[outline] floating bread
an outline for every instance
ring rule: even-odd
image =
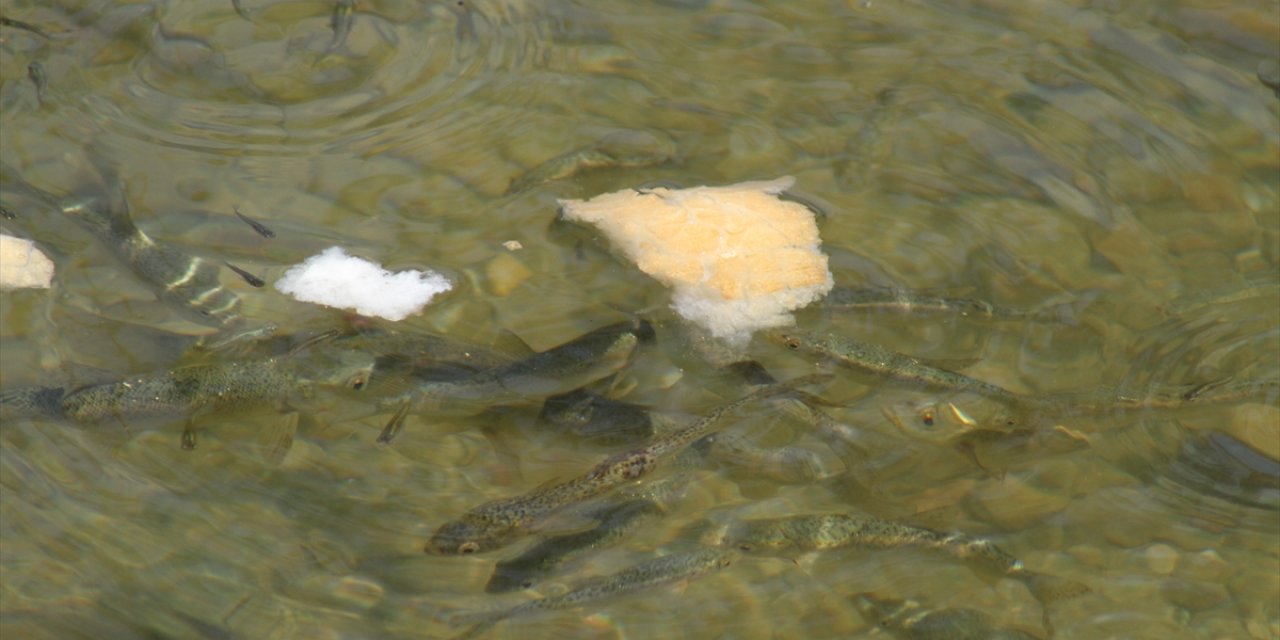
[[[565,220],[589,223],[599,228],[622,253],[646,273],[673,289],[673,308],[686,319],[706,327],[713,335],[737,342],[746,340],[755,329],[788,325],[794,322],[790,312],[823,297],[834,285],[827,258],[820,250],[820,240],[813,212],[803,205],[776,197],[795,183],[790,176],[770,181],[746,182],[720,187],[629,189],[584,200],[560,200]]]

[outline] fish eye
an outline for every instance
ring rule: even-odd
[[[786,347],[792,350],[797,350],[800,346],[799,341],[794,339],[787,339],[785,342]]]
[[[533,581],[531,580],[525,580],[521,582],[521,584],[522,588],[527,589],[532,587],[533,585]]]
[[[740,543],[738,547],[741,551],[748,552],[753,551],[753,545],[749,543]]]
[[[480,545],[473,541],[468,541],[459,545],[458,550],[459,554],[469,554],[477,552],[480,550]]]
[[[365,379],[361,378],[357,378],[353,383],[352,388],[358,391],[363,389],[366,383]]]

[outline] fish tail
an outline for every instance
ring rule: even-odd
[[[506,617],[506,612],[484,611],[476,612],[459,612],[448,617],[447,622],[450,626],[472,625],[466,630],[450,640],[468,640],[477,637],[490,629]]]
[[[1091,592],[1091,588],[1080,582],[1071,579],[1023,570],[1012,575],[1023,582],[1039,602],[1046,606],[1054,603],[1079,597]]]
[[[56,416],[61,415],[61,401],[66,392],[62,387],[37,387],[0,391],[0,414],[7,418],[45,416]]]

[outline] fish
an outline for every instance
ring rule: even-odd
[[[261,223],[254,220],[245,215],[240,211],[238,206],[234,206],[233,210],[235,214],[239,219],[247,224],[257,233],[263,237],[270,239],[275,237],[275,232]]]
[[[983,575],[1014,579],[1023,582],[1037,599],[1046,603],[1077,597],[1090,591],[1088,586],[1070,579],[1056,577],[1027,570],[1019,560],[988,540],[959,533],[945,533],[866,516],[846,514],[809,514],[788,517],[742,520],[732,523],[724,534],[721,543],[746,552],[780,555],[797,552],[825,550],[848,547],[868,549],[889,549],[905,547],[918,547],[937,551],[963,562]]]
[[[621,540],[632,530],[642,523],[663,513],[663,507],[654,500],[643,498],[637,498],[611,504],[585,515],[599,520],[599,524],[589,530],[545,538],[516,557],[498,562],[484,590],[488,593],[502,593],[531,588],[565,562],[599,548],[612,545]]]
[[[224,262],[225,266],[241,277],[247,284],[256,288],[260,288],[265,286],[265,281],[253,274],[228,262]]]
[[[1022,319],[1035,317],[1035,312],[1018,309],[999,307],[983,300],[973,299],[930,296],[903,289],[883,288],[855,289],[838,287],[831,290],[823,300],[823,306],[836,309],[860,311],[877,311],[919,315],[933,315],[944,314],[983,318]]]
[[[28,64],[28,76],[34,85],[38,104],[43,106],[44,102],[44,97],[48,82],[47,76],[42,65],[38,61],[34,61]]]
[[[654,434],[653,420],[648,409],[640,405],[614,400],[585,389],[578,389],[568,393],[548,397],[544,402],[539,417],[540,421],[581,438],[604,444],[635,443],[651,438]]]
[[[571,177],[587,170],[606,167],[633,168],[663,164],[674,157],[676,145],[668,138],[643,131],[626,130],[610,133],[594,143],[571,151],[546,161],[512,180],[504,195],[514,195],[541,183]]]
[[[791,350],[817,356],[830,360],[842,366],[896,381],[914,384],[929,388],[971,392],[1012,405],[1021,405],[1034,400],[1027,396],[1010,391],[1002,387],[966,375],[930,365],[916,358],[875,345],[830,333],[820,335],[793,329],[769,330],[766,336]]]
[[[117,254],[143,282],[150,286],[159,298],[173,304],[203,322],[225,326],[238,323],[242,319],[239,312],[241,302],[238,295],[222,286],[219,278],[221,270],[216,263],[186,253],[166,244],[158,243],[135,225],[122,196],[114,205],[108,202],[106,194],[70,198],[59,206],[63,214],[93,232]]]
[[[1037,636],[1019,630],[997,628],[990,616],[978,610],[963,608],[926,609],[916,601],[879,597],[867,592],[852,597],[853,604],[868,622],[904,640],[1038,640]]]
[[[246,20],[251,20],[247,12],[244,8],[242,4],[242,0],[231,0],[233,8],[237,15]]]
[[[191,365],[157,373],[67,390],[49,387],[8,391],[0,394],[0,408],[10,415],[43,415],[92,425],[109,419],[126,420],[160,417],[179,417],[188,419],[188,426],[183,435],[184,448],[195,448],[191,421],[210,412],[233,411],[272,405],[286,406],[308,399],[321,387],[362,390],[373,374],[375,360],[372,355],[362,352],[312,345],[309,341],[290,354],[232,362]]]
[[[692,443],[719,430],[720,421],[743,406],[762,399],[790,392],[797,388],[824,380],[830,376],[812,375],[758,389],[738,399],[719,406],[691,423],[667,433],[642,447],[608,457],[588,471],[567,481],[548,483],[520,496],[487,502],[440,526],[426,544],[423,551],[431,555],[462,555],[491,551],[507,545],[527,533],[534,524],[571,504],[578,504],[649,475],[664,462],[678,455]]]
[[[741,553],[732,549],[699,548],[689,551],[678,552],[644,561],[616,573],[586,580],[563,594],[532,600],[504,610],[456,615],[453,619],[454,624],[474,623],[473,627],[454,639],[463,640],[476,637],[502,620],[544,611],[573,608],[663,585],[696,578],[712,571],[726,568],[742,557]]]
[[[798,446],[785,446],[774,448],[758,447],[739,434],[730,432],[723,432],[707,437],[711,458],[748,469],[753,475],[788,484],[808,482],[827,476],[827,471],[820,457],[812,451]]]
[[[40,28],[32,24],[22,21],[5,17],[0,17],[0,25],[11,27],[24,30],[46,39],[51,38],[48,34]]]
[[[317,64],[332,53],[346,48],[346,42],[354,23],[354,11],[356,4],[356,0],[337,0],[330,21],[330,25],[333,32],[333,36],[329,44],[313,64]]]
[[[413,406],[428,405],[433,413],[443,415],[474,415],[493,405],[514,404],[570,391],[610,375],[625,366],[638,346],[654,339],[655,333],[651,324],[641,318],[601,327],[564,344],[501,366],[480,370],[470,375],[441,380],[422,380],[382,402],[383,408],[394,408],[396,413],[378,437],[378,443],[389,443],[398,432]]]
[[[61,414],[78,422],[92,422],[104,419],[187,414],[202,408],[242,407],[280,401],[307,395],[318,385],[362,390],[373,373],[374,359],[368,354],[346,350],[310,349],[307,353],[223,363],[192,365],[160,373],[140,376],[117,382],[93,385],[68,392],[60,401]]]
[[[6,207],[0,206],[0,218],[11,220],[15,220],[17,217],[16,213]]]

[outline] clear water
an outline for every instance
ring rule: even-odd
[[[185,250],[234,262],[268,279],[332,243],[394,268],[446,269],[461,286],[446,300],[402,324],[488,344],[509,330],[541,350],[622,315],[616,309],[648,311],[658,325],[660,344],[639,356],[630,400],[695,413],[724,400],[711,368],[684,356],[665,291],[587,232],[554,225],[556,202],[661,180],[689,186],[796,175],[796,194],[822,209],[821,231],[838,285],[924,289],[1022,307],[1059,306],[1063,323],[841,313],[816,307],[799,315],[803,327],[839,331],[917,355],[966,363],[966,373],[1028,393],[1107,385],[1131,390],[1225,379],[1276,379],[1280,366],[1280,99],[1260,81],[1280,74],[1280,22],[1273,2],[680,2],[358,1],[346,46],[332,47],[331,2],[244,0],[245,19],[227,2],[4,2],[3,16],[38,25],[49,37],[0,26],[0,159],[31,183],[62,194],[84,185],[92,154],[121,174],[138,225]],[[499,607],[528,597],[483,594],[492,565],[520,548],[465,558],[424,556],[421,545],[436,527],[477,504],[580,472],[610,450],[543,433],[528,408],[469,418],[414,417],[391,448],[373,444],[386,415],[350,421],[324,410],[304,420],[296,442],[278,466],[264,463],[259,435],[284,418],[272,412],[213,422],[194,452],[178,448],[179,428],[81,427],[13,419],[0,432],[0,610],[5,637],[414,637],[450,635],[446,612]],[[805,429],[762,410],[734,427],[772,445],[791,441],[824,453],[837,473],[823,482],[783,486],[735,469],[708,469],[674,511],[574,572],[606,573],[664,546],[710,511],[764,515],[858,510],[991,537],[1034,569],[1087,582],[1094,593],[1050,608],[1054,638],[1266,638],[1280,636],[1280,410],[1275,396],[1175,413],[1123,411],[1062,419],[1063,437],[982,442],[967,456],[935,433],[899,428],[888,418],[949,399],[843,377],[826,392],[849,405],[832,413],[863,432],[869,452],[840,460]],[[1021,583],[984,581],[962,566],[927,553],[843,550],[792,560],[751,558],[689,584],[498,625],[491,637],[885,637],[855,612],[849,597],[865,592],[987,612],[998,624],[1046,636],[1041,607]],[[28,207],[4,229],[36,237],[59,263],[54,290],[0,293],[3,387],[107,379],[174,366],[195,327],[176,318],[83,230]],[[671,152],[669,161],[571,171],[507,196],[509,184],[539,165],[621,131],[641,132]],[[342,314],[229,281],[254,317],[297,333],[334,327]],[[761,342],[751,352],[779,376],[807,372],[813,364]],[[260,238],[232,216],[234,206],[275,228],[275,240]],[[39,97],[27,72],[34,60],[49,79]]]

